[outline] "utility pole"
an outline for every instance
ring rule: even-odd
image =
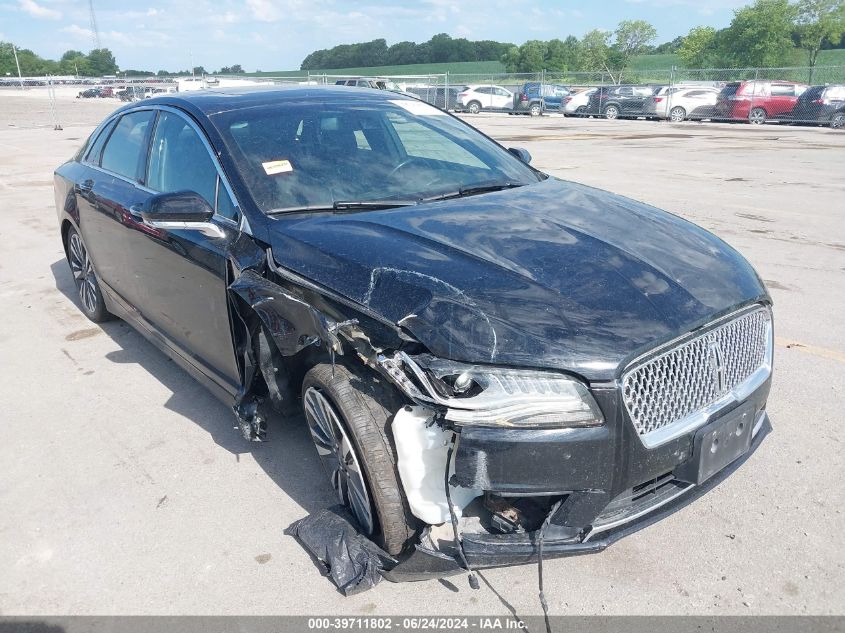
[[[94,9],[93,0],[89,0],[90,23],[91,27],[92,34],[92,38],[96,49],[102,48],[101,43],[99,32]]]
[[[12,43],[12,48],[18,72],[20,83],[22,90],[24,87],[24,83],[22,77],[20,66],[17,54],[15,45]]]

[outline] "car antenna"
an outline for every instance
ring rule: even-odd
[[[543,610],[545,623],[547,633],[551,633],[551,627],[549,618],[548,607],[544,592],[543,577],[543,548],[546,531],[551,521],[552,516],[556,513],[561,504],[564,499],[560,499],[552,506],[539,531],[538,540],[538,580],[539,598]]]
[[[463,543],[459,535],[458,526],[458,522],[451,499],[450,486],[449,479],[453,452],[455,444],[456,434],[453,432],[447,455],[447,461],[445,471],[445,490],[452,528],[456,545],[462,562],[464,567],[467,571],[469,584],[472,589],[478,590],[480,586],[477,577],[468,562],[465,553]]]

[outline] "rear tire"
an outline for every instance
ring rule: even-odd
[[[672,122],[683,122],[686,118],[687,114],[684,108],[679,106],[675,106],[669,113],[669,117]]]
[[[529,111],[530,115],[530,116],[534,117],[542,115],[542,107],[538,104],[532,104]]]
[[[767,116],[766,111],[762,108],[757,107],[751,110],[749,114],[749,123],[756,125],[761,125],[766,122]]]
[[[482,108],[480,102],[476,101],[473,101],[468,104],[467,108],[469,113],[474,114],[478,114]]]
[[[832,118],[831,123],[831,129],[845,129],[845,113],[838,113]]]
[[[606,107],[604,114],[606,119],[611,120],[615,120],[619,118],[620,111],[618,107],[614,105],[611,105]]]
[[[81,237],[74,227],[69,227],[66,238],[66,255],[76,287],[79,308],[88,319],[96,323],[104,322],[115,318],[106,308],[105,303],[94,268],[92,261]]]
[[[357,508],[336,484],[342,473],[328,473],[329,465],[334,461],[325,459],[325,453],[335,438],[328,438],[315,429],[316,417],[313,403],[323,398],[333,410],[340,425],[340,437],[351,442],[351,454],[360,468],[372,519],[369,536],[391,555],[399,554],[415,535],[418,521],[412,514],[402,489],[396,463],[396,455],[390,424],[394,414],[403,404],[395,390],[381,377],[353,371],[343,365],[318,364],[307,372],[302,385],[303,405],[311,434],[333,487],[339,494],[340,500],[348,506],[361,524],[360,503]]]

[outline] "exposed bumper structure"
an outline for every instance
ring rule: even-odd
[[[551,524],[544,543],[544,558],[556,558],[601,552],[617,541],[657,522],[693,502],[713,489],[742,466],[759,447],[772,428],[767,414],[763,410],[750,450],[700,485],[688,484],[672,488],[678,493],[655,499],[654,503],[641,505],[640,512],[630,514],[625,521],[598,532],[588,529],[584,536],[574,535],[555,522]],[[537,562],[538,551],[535,533],[514,535],[485,535],[463,534],[464,551],[469,564],[476,568],[485,568]],[[386,579],[396,582],[422,580],[462,573],[455,548],[434,551],[418,544],[414,554],[385,574]]]
[[[765,406],[770,387],[769,378],[742,402],[719,413],[701,427],[656,448],[646,448],[636,434],[616,389],[593,390],[608,423],[603,427],[560,431],[497,429],[462,430],[453,482],[463,486],[481,488],[505,496],[565,496],[565,500],[552,518],[544,540],[544,559],[594,553],[678,510],[710,491],[740,467],[760,445],[771,429]],[[492,534],[463,532],[462,541],[468,563],[477,568],[529,563],[537,560],[537,533]],[[419,544],[413,554],[385,575],[395,581],[422,579],[461,572],[456,548],[447,546],[435,551]],[[712,450],[714,437],[719,449]]]

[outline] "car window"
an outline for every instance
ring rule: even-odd
[[[331,206],[336,201],[383,200],[387,199],[418,200],[456,191],[462,187],[493,182],[532,183],[541,177],[499,146],[460,121],[426,104],[413,100],[379,100],[365,103],[347,100],[276,104],[249,109],[220,112],[211,117],[229,150],[236,167],[259,208],[267,212],[277,212],[281,209]]]
[[[107,141],[103,150],[100,164],[102,168],[135,181],[140,180],[144,154],[145,142],[148,126],[154,115],[153,111],[147,110],[130,113],[121,117]]]
[[[474,90],[474,91],[480,94],[491,94],[492,92],[491,88],[489,87],[479,87]]]
[[[109,138],[111,130],[117,121],[113,120],[103,127],[99,134],[94,138],[89,140],[88,146],[86,147],[84,152],[85,156],[84,161],[94,164],[99,164],[101,152],[106,140]]]
[[[147,184],[151,189],[161,192],[193,191],[201,196],[214,208],[217,203],[217,171],[209,153],[198,134],[185,119],[174,113],[162,111],[158,120],[151,145]]]
[[[239,218],[239,212],[222,181],[218,175],[217,186],[217,195],[216,199],[215,212],[221,216],[237,222]]]
[[[836,86],[830,87],[825,91],[825,98],[832,100],[841,100],[845,99],[845,86]]]
[[[771,84],[771,96],[795,96],[795,86],[786,84]]]
[[[508,91],[502,88],[495,88],[495,91],[498,96],[509,96],[510,94]]]

